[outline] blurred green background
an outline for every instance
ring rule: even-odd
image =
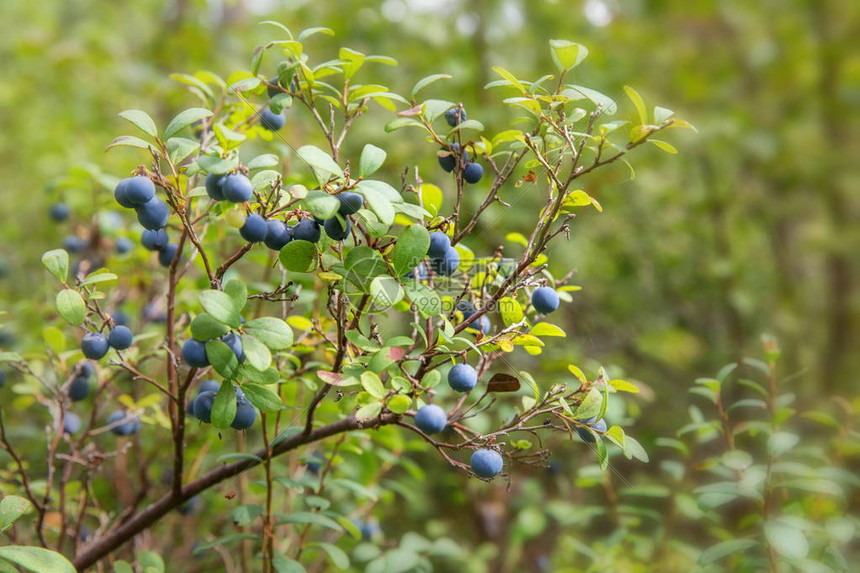
[[[448,100],[459,101],[494,134],[512,118],[487,103],[497,95],[482,88],[495,77],[490,67],[500,64],[521,77],[536,78],[553,69],[546,40],[557,37],[586,44],[591,54],[573,78],[614,97],[629,83],[650,103],[670,107],[699,130],[673,136],[677,157],[652,148],[635,153],[635,178],[621,165],[583,181],[584,188],[601,202],[606,212],[584,211],[573,224],[572,241],[556,247],[550,267],[557,276],[576,268],[574,283],[583,286],[563,318],[569,338],[547,351],[539,364],[548,377],[561,376],[570,362],[595,370],[601,364],[643,386],[630,430],[645,443],[673,432],[685,421],[690,381],[741,357],[760,354],[761,335],[771,333],[783,347],[780,370],[803,405],[828,407],[835,395],[850,399],[857,394],[860,339],[860,227],[856,223],[860,210],[860,113],[860,4],[851,0],[690,1],[682,0],[336,0],[191,0],[118,2],[103,0],[6,0],[0,4],[0,173],[3,202],[0,231],[0,299],[6,314],[3,344],[13,346],[38,333],[48,298],[33,300],[33,286],[45,280],[38,256],[59,245],[66,231],[48,219],[48,206],[64,198],[78,218],[88,216],[92,200],[50,183],[76,165],[91,163],[118,177],[135,166],[134,151],[102,152],[113,137],[127,129],[116,113],[127,108],[145,109],[162,125],[194,100],[167,75],[209,68],[223,76],[248,67],[251,49],[272,36],[258,21],[272,18],[296,31],[313,26],[330,26],[337,36],[317,36],[311,41],[319,60],[342,45],[399,59],[399,68],[377,67],[373,72],[400,94],[408,91],[416,79],[432,73],[450,73],[454,79],[433,88]],[[461,499],[450,502],[466,524],[485,523],[479,533],[505,551],[505,533],[486,531],[487,512],[515,513],[501,489],[484,505]],[[525,556],[515,536],[508,538],[517,554],[490,571],[542,571],[539,557],[553,553],[551,541]],[[524,231],[513,210],[491,227],[479,227],[480,239],[469,247],[490,252],[511,231]],[[389,149],[388,166],[409,165],[417,155],[432,170],[433,156],[421,139]],[[386,143],[382,126],[389,117],[379,110],[359,122],[355,139]],[[564,498],[577,499],[570,482],[581,450],[560,453]],[[386,533],[397,537],[436,508],[424,507],[389,523]],[[540,506],[545,498],[533,481],[515,482],[519,504]],[[293,147],[303,144],[301,122],[284,132]],[[523,194],[516,209],[537,209],[540,199]],[[628,464],[620,469],[625,478],[650,470]],[[443,489],[427,494],[459,497]]]

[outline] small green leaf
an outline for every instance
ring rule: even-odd
[[[234,328],[238,327],[240,323],[240,317],[239,310],[236,305],[233,298],[225,292],[216,290],[207,290],[200,293],[199,298],[200,303],[204,310],[216,320]]]
[[[265,345],[271,350],[279,350],[287,348],[293,344],[293,331],[286,322],[280,319],[272,317],[261,317],[248,322],[243,329],[247,334],[254,337]]]
[[[367,420],[375,418],[381,413],[382,408],[382,404],[378,402],[373,402],[375,403],[368,404],[360,408],[356,413],[356,418],[361,419]]]
[[[411,408],[412,401],[409,397],[402,394],[397,394],[389,399],[386,405],[390,411],[396,414],[403,414]]]
[[[280,263],[288,270],[295,272],[311,272],[317,265],[317,249],[315,244],[308,241],[300,240],[293,240],[281,249],[279,256]]]
[[[783,520],[778,519],[765,522],[764,527],[764,531],[768,542],[775,551],[784,557],[791,559],[803,559],[809,554],[809,543],[804,533],[793,525]]]
[[[395,305],[403,299],[404,295],[403,289],[395,278],[387,276],[379,276],[371,279],[370,288],[371,302],[374,310],[380,310]]]
[[[168,124],[164,131],[164,138],[168,139],[176,135],[183,129],[195,122],[214,115],[211,111],[203,108],[191,108],[183,111],[176,115]]]
[[[237,375],[239,366],[238,359],[231,349],[223,342],[219,340],[211,340],[205,343],[205,348],[208,360],[216,371],[222,376],[227,379],[234,379]]]
[[[62,249],[56,249],[44,253],[41,258],[42,263],[51,275],[61,282],[65,282],[68,274],[69,264],[69,259],[68,252]]]
[[[151,117],[144,111],[132,109],[120,112],[118,115],[140,129],[142,131],[153,137],[157,136],[157,127]]]
[[[201,313],[194,318],[190,325],[192,336],[196,340],[201,341],[205,341],[217,338],[229,332],[229,328],[224,324],[206,313]]]
[[[590,388],[588,392],[574,412],[574,419],[579,420],[587,420],[596,416],[600,413],[601,405],[603,401],[603,396],[601,392],[595,388]]]
[[[178,137],[174,137],[169,139],[168,139],[166,143],[170,160],[175,164],[178,164],[182,162],[191,155],[199,150],[200,146],[200,142],[191,139]]]
[[[63,319],[70,324],[74,326],[78,326],[82,325],[86,316],[86,304],[82,296],[77,291],[70,289],[64,289],[59,292],[56,297],[56,304],[58,312]]]
[[[65,557],[60,554],[50,550],[37,547],[11,546],[0,547],[0,559],[14,563],[28,570],[38,573],[76,573],[76,569]]]
[[[786,432],[777,432],[770,436],[768,443],[768,452],[774,457],[779,457],[781,456],[793,448],[800,440],[798,435]]]
[[[272,358],[270,351],[263,343],[256,338],[248,335],[241,336],[243,349],[247,362],[254,368],[261,372],[266,370],[271,366]]]
[[[636,90],[629,86],[625,85],[624,88],[625,93],[632,102],[637,111],[640,126],[647,123],[647,111],[643,100]]]
[[[279,516],[277,523],[278,525],[290,523],[295,524],[310,524],[317,525],[338,531],[342,531],[342,527],[335,521],[325,516],[316,513],[306,512],[294,512],[294,513]]]
[[[272,565],[277,573],[306,573],[306,570],[301,563],[285,556],[277,555],[272,560]],[[256,538],[259,536],[252,536]]]
[[[122,135],[115,138],[104,150],[107,151],[116,147],[125,146],[149,150],[155,148],[153,144],[147,142],[135,136]]]
[[[442,313],[442,299],[435,291],[428,286],[416,281],[407,281],[403,286],[410,301],[415,307],[425,318],[436,316]]]
[[[358,173],[359,177],[366,177],[377,171],[385,161],[387,154],[384,150],[371,144],[366,144],[362,151],[359,162],[359,169]]]
[[[363,188],[366,204],[372,212],[376,215],[380,222],[386,225],[391,225],[394,221],[396,213],[389,198],[375,188]]]
[[[330,154],[315,146],[311,145],[305,145],[297,150],[296,153],[300,158],[310,166],[319,182],[323,183],[329,180],[333,176],[343,178],[343,172],[339,165],[334,161]]]
[[[758,541],[750,539],[731,539],[712,546],[703,551],[696,562],[700,565],[707,565],[715,562],[725,557],[735,553],[739,553],[745,550],[759,545]]]
[[[32,505],[28,500],[14,495],[8,495],[0,501],[0,532],[7,530],[19,517],[31,511]]]
[[[219,428],[225,428],[230,426],[236,416],[237,404],[235,391],[232,383],[228,380],[224,380],[215,398],[211,412],[211,422],[214,427]]]
[[[303,200],[304,207],[314,215],[317,219],[327,219],[332,217],[337,213],[340,206],[340,201],[334,196],[319,190],[311,190]]]
[[[546,322],[542,322],[534,325],[529,333],[536,336],[563,337],[566,337],[566,333],[558,326]]]
[[[405,228],[400,234],[393,250],[390,256],[390,260],[397,276],[401,276],[413,269],[422,261],[427,254],[430,243],[429,231],[421,225],[417,224],[412,224]]]
[[[247,301],[247,286],[241,280],[233,279],[226,283],[223,287],[224,292],[232,299],[235,308],[239,313],[244,308]]]
[[[309,545],[311,546],[321,548],[328,556],[334,566],[339,569],[344,570],[348,568],[350,564],[350,560],[347,554],[337,546],[330,543],[318,542]]]
[[[283,404],[279,396],[267,387],[252,383],[244,383],[241,387],[245,395],[252,404],[262,411],[268,413],[277,412],[283,408]]]
[[[249,525],[263,514],[264,508],[258,504],[243,504],[233,509],[230,514],[232,522],[235,526],[242,527]]]
[[[678,150],[673,146],[667,142],[661,140],[653,139],[648,139],[647,141],[652,144],[656,146],[662,150],[672,154],[677,154]]]
[[[619,392],[638,393],[640,392],[639,388],[633,384],[627,381],[619,379],[613,379],[608,382],[609,385]]]
[[[446,74],[434,74],[423,78],[417,82],[410,92],[410,96],[414,98],[422,89],[435,82],[444,79],[449,79],[453,76]]]
[[[564,40],[553,39],[549,42],[552,52],[552,57],[554,62],[560,71],[567,71],[579,65],[588,56],[588,51],[586,47],[580,44]]]
[[[499,300],[499,306],[505,326],[510,326],[518,323],[522,321],[524,317],[523,309],[520,304],[516,299],[509,297],[505,297]]]
[[[387,395],[387,391],[381,381],[378,375],[372,372],[366,371],[361,374],[361,384],[364,389],[375,398],[382,399]]]

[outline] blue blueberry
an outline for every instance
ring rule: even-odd
[[[154,251],[159,251],[165,248],[169,242],[169,238],[166,229],[161,228],[153,230],[148,229],[144,231],[141,236],[141,243],[146,249]]]
[[[470,162],[465,165],[463,172],[463,178],[467,183],[474,184],[480,181],[483,175],[483,170],[482,166],[478,163],[474,162]]]
[[[1,368],[0,369],[0,388],[1,388],[5,385],[7,378],[6,372]]]
[[[416,413],[414,417],[416,426],[427,435],[443,431],[447,424],[447,414],[440,406],[433,404],[429,404],[420,408]]]
[[[335,217],[331,217],[324,222],[323,226],[327,235],[332,239],[338,241],[344,240],[349,236],[351,227],[350,221],[348,219],[344,219],[344,224]]]
[[[266,107],[260,115],[260,122],[261,126],[270,131],[278,131],[285,125],[285,118],[284,113],[276,114]]]
[[[470,459],[470,464],[473,472],[480,477],[486,479],[492,478],[500,473],[503,467],[503,459],[500,453],[491,449],[479,449],[474,451]]]
[[[264,241],[267,235],[267,222],[263,217],[257,214],[251,214],[246,217],[244,225],[239,230],[241,236],[248,242],[260,242]]]
[[[168,205],[157,196],[153,196],[150,200],[143,204],[136,207],[137,218],[139,222],[145,229],[156,230],[162,228],[167,224],[170,212]]]
[[[434,231],[430,233],[430,243],[427,255],[433,258],[439,258],[444,257],[446,252],[451,246],[450,238],[444,232],[438,231]]]
[[[364,199],[362,195],[358,193],[345,191],[334,196],[340,201],[340,206],[338,212],[345,217],[354,214],[363,207]]]
[[[369,521],[364,521],[358,520],[356,524],[360,532],[363,541],[368,541],[372,540],[375,535],[381,531],[379,527],[378,523],[373,522]]]
[[[120,254],[125,254],[129,252],[133,249],[134,244],[131,240],[125,237],[119,237],[115,242],[115,247],[116,251]]]
[[[119,350],[123,350],[128,348],[132,345],[133,335],[131,331],[128,327],[119,325],[121,326],[115,326],[111,331],[109,335],[109,343],[112,348]]]
[[[310,473],[314,474],[318,474],[326,460],[325,456],[319,452],[314,452],[311,456],[310,460],[306,461],[307,468]]]
[[[72,380],[68,388],[68,395],[72,401],[79,401],[85,399],[88,395],[90,391],[90,386],[88,378],[83,376],[75,376]]]
[[[426,265],[423,263],[419,263],[416,267],[404,274],[404,278],[416,279],[416,272],[417,274],[417,280],[423,280],[427,279],[428,275],[428,271]]]
[[[181,349],[181,354],[183,358],[189,366],[197,368],[205,367],[209,365],[209,361],[206,352],[204,343],[191,338],[191,339],[186,340]]]
[[[459,266],[460,258],[458,251],[453,247],[449,247],[441,258],[431,258],[430,261],[431,266],[435,272],[442,275],[449,276],[455,272]]]
[[[207,175],[205,182],[205,187],[208,195],[215,201],[221,201],[225,199],[223,192],[223,185],[225,176],[220,174],[211,173]]]
[[[267,80],[267,94],[269,98],[273,98],[280,93],[283,93],[279,83],[279,77],[275,76]]]
[[[63,240],[62,244],[64,249],[70,253],[77,253],[82,250],[87,246],[87,241],[78,237],[74,235],[67,235]]]
[[[479,324],[478,325],[483,334],[489,334],[492,326],[490,319],[486,315],[482,315],[479,320]]]
[[[455,127],[467,119],[467,115],[465,109],[458,106],[450,109],[445,112],[445,118],[450,127]]]
[[[64,413],[63,430],[65,434],[74,434],[78,432],[81,428],[81,421],[79,417],[74,413],[68,411]]]
[[[321,232],[320,225],[314,220],[310,218],[305,218],[300,221],[290,229],[293,240],[302,240],[317,244],[321,237]]]
[[[134,208],[136,205],[129,200],[127,194],[128,184],[132,178],[126,178],[119,181],[115,188],[114,193],[115,200],[123,207],[128,208]]]
[[[204,392],[212,391],[217,393],[221,386],[221,382],[213,379],[207,379],[200,383],[197,389],[197,393],[198,395]]]
[[[556,291],[549,287],[543,286],[534,290],[531,297],[531,302],[536,311],[542,314],[548,314],[554,311],[558,308],[560,302],[559,297]]]
[[[89,359],[98,360],[105,356],[109,350],[110,347],[109,342],[107,337],[100,333],[92,332],[88,332],[83,338],[81,344],[81,349],[84,355]]]
[[[135,416],[128,420],[111,428],[111,432],[117,435],[124,436],[133,434],[140,430],[142,425],[138,417]],[[107,425],[110,426],[130,417],[125,411],[120,410],[112,413],[107,420]]]
[[[149,202],[155,195],[155,187],[153,183],[148,177],[142,176],[136,176],[127,179],[124,192],[126,201],[134,206],[141,206]]]
[[[241,397],[237,397],[237,407],[235,417],[231,424],[231,427],[236,430],[244,430],[252,426],[256,419],[256,410],[243,394]]]
[[[114,325],[119,326],[126,326],[130,323],[130,319],[127,313],[123,311],[119,310],[115,310],[110,316],[112,320]]]
[[[284,221],[277,219],[267,220],[267,233],[263,243],[269,248],[278,251],[291,241],[293,237],[289,228]]]
[[[476,370],[471,366],[467,364],[456,364],[449,372],[447,378],[450,387],[457,392],[468,392],[474,388],[477,383],[478,376]]]
[[[253,193],[253,187],[248,177],[242,174],[232,174],[226,176],[222,185],[222,192],[225,200],[235,203],[240,203],[248,201],[251,197]]]
[[[77,374],[87,378],[92,377],[95,373],[95,368],[91,362],[84,360],[76,364],[75,369]]]
[[[455,309],[463,314],[464,320],[465,322],[474,315],[476,311],[475,305],[470,300],[464,299],[457,302]]]
[[[50,211],[50,216],[53,221],[57,222],[61,222],[65,221],[69,218],[70,212],[68,205],[62,203],[58,203],[51,206]]]
[[[221,337],[221,341],[225,343],[233,352],[237,358],[240,365],[245,361],[245,355],[240,336],[234,333],[229,333]]]
[[[192,404],[192,409],[195,416],[200,420],[206,423],[211,423],[211,412],[217,392],[215,391],[206,391],[198,394],[195,398]]]
[[[456,142],[450,144],[450,151],[443,148],[442,150],[438,152],[437,157],[439,164],[445,172],[452,172],[456,166],[459,159],[460,145]],[[468,150],[466,150],[463,155],[463,160],[468,162],[469,156]]]
[[[178,246],[174,244],[167,244],[163,249],[159,251],[158,256],[159,263],[164,267],[170,267],[178,251]]]

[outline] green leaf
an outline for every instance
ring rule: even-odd
[[[199,302],[206,312],[216,320],[236,329],[240,324],[240,316],[239,311],[232,297],[223,291],[215,290],[206,290],[199,294]]]
[[[213,541],[196,545],[192,553],[195,556],[199,555],[207,550],[220,545],[225,545],[233,543],[237,541],[254,539],[258,540],[260,535],[238,533],[236,534],[232,534],[221,537]],[[130,569],[128,573],[132,573]]]
[[[235,526],[242,527],[249,525],[263,514],[264,508],[258,504],[243,504],[233,509],[230,514],[232,522]]]
[[[319,190],[311,190],[303,200],[303,204],[307,210],[319,219],[327,219],[332,217],[337,213],[340,206],[340,201],[334,196]]]
[[[325,516],[316,513],[306,512],[297,512],[287,515],[283,515],[278,518],[277,523],[278,525],[290,523],[291,524],[310,524],[317,525],[338,531],[342,531],[342,527],[335,521]]]
[[[617,391],[621,392],[636,393],[640,392],[639,388],[633,384],[627,381],[619,379],[613,379],[608,382],[609,385]]]
[[[161,556],[157,552],[146,550],[142,550],[137,553],[137,561],[139,567],[143,573],[164,573],[165,565]]]
[[[381,412],[382,408],[382,404],[378,402],[373,402],[375,403],[368,404],[360,408],[356,413],[356,418],[360,419],[369,420],[377,417]]]
[[[151,117],[144,111],[132,109],[133,110],[127,110],[117,113],[120,117],[126,120],[142,131],[153,137],[157,136],[157,128]]]
[[[552,52],[552,57],[554,62],[560,71],[567,71],[579,65],[588,56],[588,51],[586,47],[580,44],[564,40],[553,39],[549,42]]]
[[[558,326],[544,322],[536,323],[529,333],[536,336],[563,337],[566,337],[566,333]]]
[[[298,34],[298,41],[302,42],[306,39],[316,34],[322,33],[331,36],[335,35],[334,31],[329,28],[325,27],[313,27],[304,30]]]
[[[300,158],[310,166],[319,182],[323,183],[329,180],[333,176],[343,178],[343,172],[339,165],[334,161],[330,154],[315,146],[311,145],[305,145],[297,150],[296,153]]]
[[[659,125],[671,118],[675,114],[672,110],[658,106],[655,106],[653,111],[654,119],[655,123]]]
[[[277,573],[306,573],[306,570],[302,564],[290,558],[278,555],[272,559],[272,565]]]
[[[260,371],[248,365],[247,366],[243,364],[239,368],[239,378],[258,384],[268,385],[277,383],[280,378],[278,371],[273,368],[269,368],[264,371]]]
[[[245,307],[247,300],[247,286],[241,280],[235,279],[231,279],[223,286],[223,290],[232,300],[235,308],[239,313]]]
[[[236,356],[230,348],[223,342],[219,340],[211,340],[205,343],[206,354],[213,368],[222,376],[227,379],[232,379],[236,377],[238,373],[239,364]]]
[[[134,136],[124,135],[115,138],[105,149],[106,152],[114,147],[125,146],[149,150],[152,149],[156,149],[154,145]]]
[[[588,392],[574,412],[574,419],[579,420],[587,420],[599,415],[603,400],[603,396],[601,392],[595,388],[591,387]]]
[[[371,302],[374,310],[380,310],[395,305],[403,299],[404,295],[403,289],[396,279],[389,276],[379,276],[372,279],[370,286]]]
[[[315,244],[308,241],[300,240],[293,240],[281,249],[279,256],[281,264],[288,270],[295,272],[311,272],[317,265],[317,249]]]
[[[0,500],[0,532],[7,530],[20,516],[31,511],[32,507],[31,503],[26,499],[13,495],[9,495]]]
[[[228,380],[224,380],[215,398],[211,412],[211,422],[214,427],[219,428],[226,428],[230,426],[236,416],[237,404],[235,391],[232,383]]]
[[[362,150],[359,162],[359,169],[358,173],[359,177],[366,177],[377,171],[385,161],[387,154],[384,150],[371,144],[366,144]]]
[[[625,93],[632,102],[637,111],[640,126],[647,123],[647,111],[643,100],[636,90],[629,86],[625,85],[624,88]]]
[[[333,565],[339,569],[347,569],[350,564],[350,560],[347,554],[340,548],[330,543],[318,542],[309,545],[313,547],[319,547],[327,554]]]
[[[807,539],[803,532],[789,523],[783,520],[776,519],[765,522],[764,527],[765,535],[770,546],[779,554],[789,559],[803,559],[809,554],[809,544]]]
[[[211,316],[206,313],[201,313],[194,318],[190,325],[192,336],[195,340],[202,341],[210,340],[221,336],[229,332],[229,328],[221,322],[216,320]]]
[[[179,164],[191,155],[199,150],[200,144],[198,141],[186,138],[176,137],[167,140],[166,143],[170,160],[175,164]]]
[[[122,560],[114,562],[114,566],[113,573],[134,573],[134,570],[128,562]]]
[[[738,553],[759,545],[757,541],[750,539],[731,539],[712,546],[703,551],[696,562],[700,565],[708,565],[734,553]]]
[[[339,51],[338,58],[345,61],[345,62],[342,66],[345,78],[349,79],[361,68],[367,57],[362,53],[342,46]]]
[[[770,436],[768,443],[768,452],[774,457],[779,457],[781,456],[793,448],[800,440],[798,435],[786,432],[777,432]]]
[[[564,90],[562,95],[575,99],[587,98],[595,104],[600,106],[603,114],[610,115],[616,114],[617,106],[614,100],[602,93],[587,87],[576,85],[569,85],[568,89]]]
[[[74,326],[79,326],[83,324],[86,314],[86,304],[82,296],[77,291],[70,289],[64,289],[59,292],[56,297],[56,304],[58,312],[63,319],[70,324]]]
[[[222,158],[218,156],[206,155],[200,157],[197,162],[200,168],[207,173],[224,174],[234,170],[238,165],[238,155],[232,154],[227,158]]]
[[[387,395],[387,391],[381,381],[378,375],[372,372],[367,371],[362,373],[360,378],[362,387],[370,394],[377,399],[383,399]]]
[[[396,212],[389,198],[375,188],[363,188],[363,192],[367,207],[376,215],[380,222],[386,225],[391,225],[394,221]]]
[[[280,160],[276,154],[263,154],[253,158],[246,163],[246,167],[250,170],[260,169],[279,165]]]
[[[191,124],[204,118],[212,116],[212,112],[204,108],[191,108],[183,111],[176,115],[168,124],[164,131],[164,138],[169,139]]]
[[[442,313],[442,301],[440,296],[432,289],[428,286],[416,281],[408,281],[403,286],[410,301],[421,314],[426,318],[437,316]]]
[[[652,144],[656,146],[662,150],[672,154],[677,154],[678,150],[673,146],[667,142],[661,140],[653,139],[648,139],[647,141]]]
[[[76,573],[76,568],[62,555],[53,551],[37,547],[10,546],[0,547],[0,558],[18,565],[28,570],[38,573]]]
[[[524,317],[523,309],[520,304],[516,299],[509,297],[505,297],[499,300],[499,306],[505,326],[510,326],[518,323],[522,321]]]
[[[525,94],[526,92],[526,88],[515,76],[505,69],[500,67],[493,67],[492,69],[510,83],[514,87],[522,93]]]
[[[89,275],[83,280],[80,282],[80,286],[84,286],[106,282],[112,281],[118,279],[117,274],[102,271],[98,271]]]
[[[397,276],[401,276],[413,269],[422,261],[427,254],[430,243],[429,231],[421,225],[413,224],[405,228],[400,234],[393,250],[390,256],[390,260]]]
[[[386,405],[390,411],[396,414],[402,414],[409,410],[412,403],[411,399],[407,396],[401,394],[397,394],[389,399]]]
[[[431,84],[437,81],[444,79],[451,79],[453,76],[446,74],[432,74],[434,75],[427,76],[418,81],[411,90],[410,95],[413,99],[417,95],[419,91]]]
[[[270,317],[260,317],[249,322],[243,327],[244,332],[260,341],[271,350],[280,350],[290,347],[293,343],[293,331],[286,322],[278,318]]]
[[[55,249],[44,253],[41,258],[42,263],[51,275],[61,282],[65,282],[68,275],[69,263],[69,257],[68,252],[62,249]]]
[[[260,341],[256,338],[249,335],[243,335],[241,338],[244,352],[247,362],[254,368],[261,372],[266,370],[272,365],[272,357],[268,348]]]
[[[649,463],[649,457],[646,451],[637,440],[626,434],[624,442],[624,453],[627,458],[634,458],[645,463]]]
[[[252,404],[262,411],[268,413],[276,412],[283,409],[283,404],[279,396],[267,387],[252,383],[244,383],[241,387],[245,395]]]

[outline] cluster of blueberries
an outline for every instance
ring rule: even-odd
[[[98,360],[105,356],[110,349],[120,350],[124,350],[130,347],[133,341],[133,335],[130,329],[124,325],[115,325],[107,336],[99,332],[89,332],[83,336],[81,344],[81,349],[85,357],[94,360]]]
[[[90,380],[95,374],[95,367],[89,361],[82,361],[75,366],[73,378],[67,389],[68,395],[72,401],[79,401],[84,399],[88,396],[90,389]],[[142,423],[137,415],[130,415],[121,409],[110,414],[106,422],[113,434],[122,436],[134,434],[140,430]],[[79,416],[73,412],[65,411],[63,422],[63,431],[67,434],[75,434],[82,428],[82,422]]]
[[[85,249],[89,246],[89,241],[75,234],[70,234],[64,237],[62,244],[63,248],[70,253],[77,253]],[[49,211],[51,219],[55,222],[59,223],[67,221],[70,216],[70,209],[68,205],[62,202],[52,204]],[[122,255],[130,252],[133,248],[133,242],[126,237],[120,237],[115,240],[114,246],[118,254]]]
[[[176,245],[169,243],[168,236],[165,229],[170,213],[169,206],[156,195],[154,183],[147,177],[143,176],[136,176],[123,179],[119,182],[114,191],[114,197],[121,206],[135,209],[139,223],[145,228],[140,241],[147,249],[157,251],[159,255],[159,261],[162,266],[168,267],[176,256],[178,249]],[[119,251],[119,240],[116,247]]]
[[[181,350],[181,354],[186,363],[193,368],[201,368],[209,366],[210,362],[205,350],[205,341],[199,341],[193,338],[190,338],[185,341]],[[231,332],[220,337],[221,342],[225,344],[232,350],[240,364],[244,363],[245,359],[245,355],[240,336]]]
[[[211,411],[221,383],[213,379],[208,379],[199,384],[196,397],[187,404],[186,412],[193,415],[204,423],[211,423]],[[252,426],[256,419],[256,410],[239,387],[234,387],[236,400],[236,414],[230,426],[236,430],[244,430]]]
[[[71,401],[79,401],[83,400],[89,395],[90,389],[90,379],[95,375],[95,367],[88,361],[82,361],[75,366],[73,379],[69,384],[67,392]]]
[[[460,144],[455,142],[450,145],[448,149],[443,148],[437,155],[439,165],[447,172],[451,172],[457,169],[462,171],[463,180],[471,184],[479,183],[483,175],[483,167],[478,163],[470,160],[468,150],[461,150]],[[451,127],[455,127],[467,119],[466,112],[461,106],[449,109],[444,113],[446,120]]]

